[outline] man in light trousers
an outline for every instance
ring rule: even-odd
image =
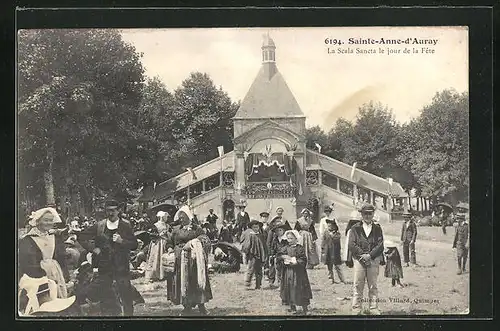
[[[357,315],[362,313],[362,308],[363,294],[365,282],[368,284],[368,291],[370,314],[375,315],[380,315],[377,302],[378,294],[377,280],[378,278],[380,265],[385,263],[383,256],[384,247],[383,244],[383,235],[382,230],[379,224],[374,224],[373,219],[375,208],[369,204],[362,204],[360,211],[364,222],[354,225],[351,229],[349,236],[349,249],[352,253],[353,259],[354,277],[352,305],[352,313]]]

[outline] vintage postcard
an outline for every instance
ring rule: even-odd
[[[117,317],[230,316],[452,315],[469,313],[469,217],[469,87],[468,28],[458,26],[420,27],[344,27],[310,28],[68,29],[18,30],[17,100],[18,104],[18,317],[52,316]]]

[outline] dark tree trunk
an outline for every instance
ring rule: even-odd
[[[44,177],[44,182],[46,201],[46,205],[55,205],[55,195],[53,175],[53,169],[54,151],[54,147],[53,143],[50,143],[47,150],[47,162],[43,177]]]

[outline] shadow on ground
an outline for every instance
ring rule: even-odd
[[[408,315],[408,313],[406,311],[402,310],[390,310],[386,311],[382,311],[382,314],[385,315],[391,316],[396,315]]]

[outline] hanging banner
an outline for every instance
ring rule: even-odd
[[[253,171],[253,162],[254,164],[253,158],[253,154],[249,154],[245,162],[245,174],[247,177],[247,178],[252,175]]]
[[[218,149],[219,157],[222,157],[224,154],[224,147],[222,146],[218,146]]]
[[[351,180],[354,178],[354,174],[356,169],[357,163],[358,162],[354,162],[352,167],[350,176]]]

